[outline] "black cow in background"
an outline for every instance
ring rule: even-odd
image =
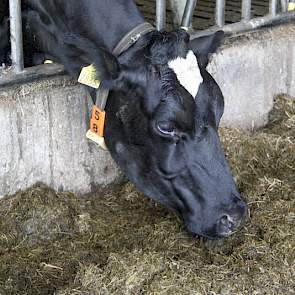
[[[8,10],[8,1],[1,1],[0,4],[0,67],[2,64],[6,64],[10,62],[9,57],[10,46],[9,41],[9,31]]]
[[[136,186],[149,197],[159,201],[182,216],[187,230],[192,234],[215,238],[228,236],[239,226],[246,213],[246,203],[239,195],[221,146],[217,131],[224,106],[222,93],[215,81],[206,70],[209,57],[223,41],[223,32],[190,41],[187,33],[182,29],[169,32],[161,32],[153,31],[144,35],[130,48],[117,58],[111,52],[124,35],[144,21],[133,0],[25,0],[23,9],[24,39],[32,45],[35,53],[47,54],[56,61],[63,64],[65,68],[76,79],[83,67],[94,63],[103,86],[111,89],[106,109],[107,117],[105,135],[106,144],[112,156],[123,171]],[[179,70],[185,63],[188,67],[195,61],[194,70],[188,73]]]
[[[10,40],[9,33],[10,35],[9,16],[9,0],[4,0],[0,2],[0,66],[3,64],[7,65],[11,65],[10,46]],[[43,63],[45,55],[44,53],[40,54],[37,44],[34,40],[34,36],[29,32],[28,35],[25,29],[26,25],[26,19],[27,18],[23,17],[24,43],[24,63],[26,67],[28,67],[42,63]],[[26,16],[25,10],[27,12],[28,7],[26,2],[22,0],[22,10]]]

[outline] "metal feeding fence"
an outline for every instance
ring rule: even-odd
[[[181,22],[181,26],[186,27],[191,27],[195,30],[192,34],[192,38],[202,35],[221,29],[230,34],[245,32],[260,28],[264,26],[288,22],[295,19],[295,13],[293,12],[295,4],[295,0],[221,0],[211,1],[209,0],[187,0],[185,5],[184,14]],[[164,29],[166,10],[166,0],[156,0],[157,12],[157,29]],[[170,2],[185,2],[185,0],[170,0]],[[140,4],[144,5],[144,0],[138,0]]]
[[[295,0],[226,0],[216,0],[215,2],[210,0],[186,0],[169,0],[172,1],[178,1],[185,4],[184,14],[182,19],[181,26],[185,28],[191,28],[194,23],[193,20],[204,19],[204,14],[209,21],[212,11],[214,23],[207,29],[192,32],[192,38],[209,33],[213,31],[222,29],[229,34],[239,33],[249,31],[260,28],[264,26],[288,22],[295,19],[295,12],[287,10],[293,10],[295,5]],[[12,66],[15,73],[22,73],[24,69],[23,47],[21,9],[21,0],[9,0],[10,21],[11,49]],[[165,28],[167,7],[166,6],[166,0],[156,0],[152,1],[142,0],[137,1],[144,11],[146,5],[150,7],[153,5],[156,9],[156,26],[159,31]],[[231,7],[233,12],[240,12],[240,20],[236,21],[227,21],[226,16],[226,8],[228,4]],[[264,13],[255,13],[257,8],[267,8]],[[230,17],[235,14],[231,13]]]
[[[294,10],[295,0],[266,0],[262,1],[258,0],[235,0],[228,1],[230,5],[236,7],[236,5],[240,5],[240,20],[226,25],[225,14],[226,0],[216,0],[215,15],[215,26],[208,31],[216,30],[222,28],[226,32],[230,34],[240,33],[257,29],[265,26],[278,24],[291,21],[295,19],[295,15],[293,11]],[[208,32],[204,32],[195,34],[195,38],[199,34],[203,34]],[[266,11],[259,17],[257,17],[263,10]],[[196,3],[198,1],[191,1]]]

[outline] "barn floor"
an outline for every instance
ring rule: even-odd
[[[207,0],[198,0],[194,16],[193,22],[193,26],[195,30],[199,30],[206,29],[214,25],[215,13],[215,1]],[[225,8],[225,23],[228,24],[235,22],[239,22],[241,19],[241,12],[242,0],[227,0]],[[149,22],[154,23],[155,21],[155,6],[156,0],[136,0],[140,10]],[[252,9],[251,11],[252,17],[256,17],[263,16],[267,14],[269,10],[269,0],[252,0]],[[173,27],[172,26],[172,14],[171,9],[168,4],[167,11],[167,23],[169,28]]]
[[[295,169],[295,101],[287,98],[279,97],[271,117],[271,122],[266,128],[253,133],[225,129],[221,130],[222,139],[241,192],[246,197],[250,207],[249,220],[243,229],[227,239],[217,242],[191,238],[184,232],[180,221],[161,206],[147,200],[130,184],[126,184],[118,193],[93,196],[83,200],[70,193],[58,193],[41,184],[0,201],[0,295],[26,295],[44,294],[57,295],[155,294],[246,295],[271,294],[295,295],[295,185],[294,181]]]

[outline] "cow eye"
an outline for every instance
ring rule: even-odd
[[[165,135],[167,135],[174,136],[175,134],[175,129],[176,131],[175,124],[173,122],[169,121],[162,121],[158,123],[157,127],[160,132]]]

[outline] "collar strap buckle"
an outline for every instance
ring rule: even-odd
[[[121,39],[117,45],[113,50],[113,55],[117,56],[121,55],[123,52],[127,50],[135,43],[140,39],[140,37],[156,29],[150,24],[151,23],[145,22],[137,26],[129,32]]]

